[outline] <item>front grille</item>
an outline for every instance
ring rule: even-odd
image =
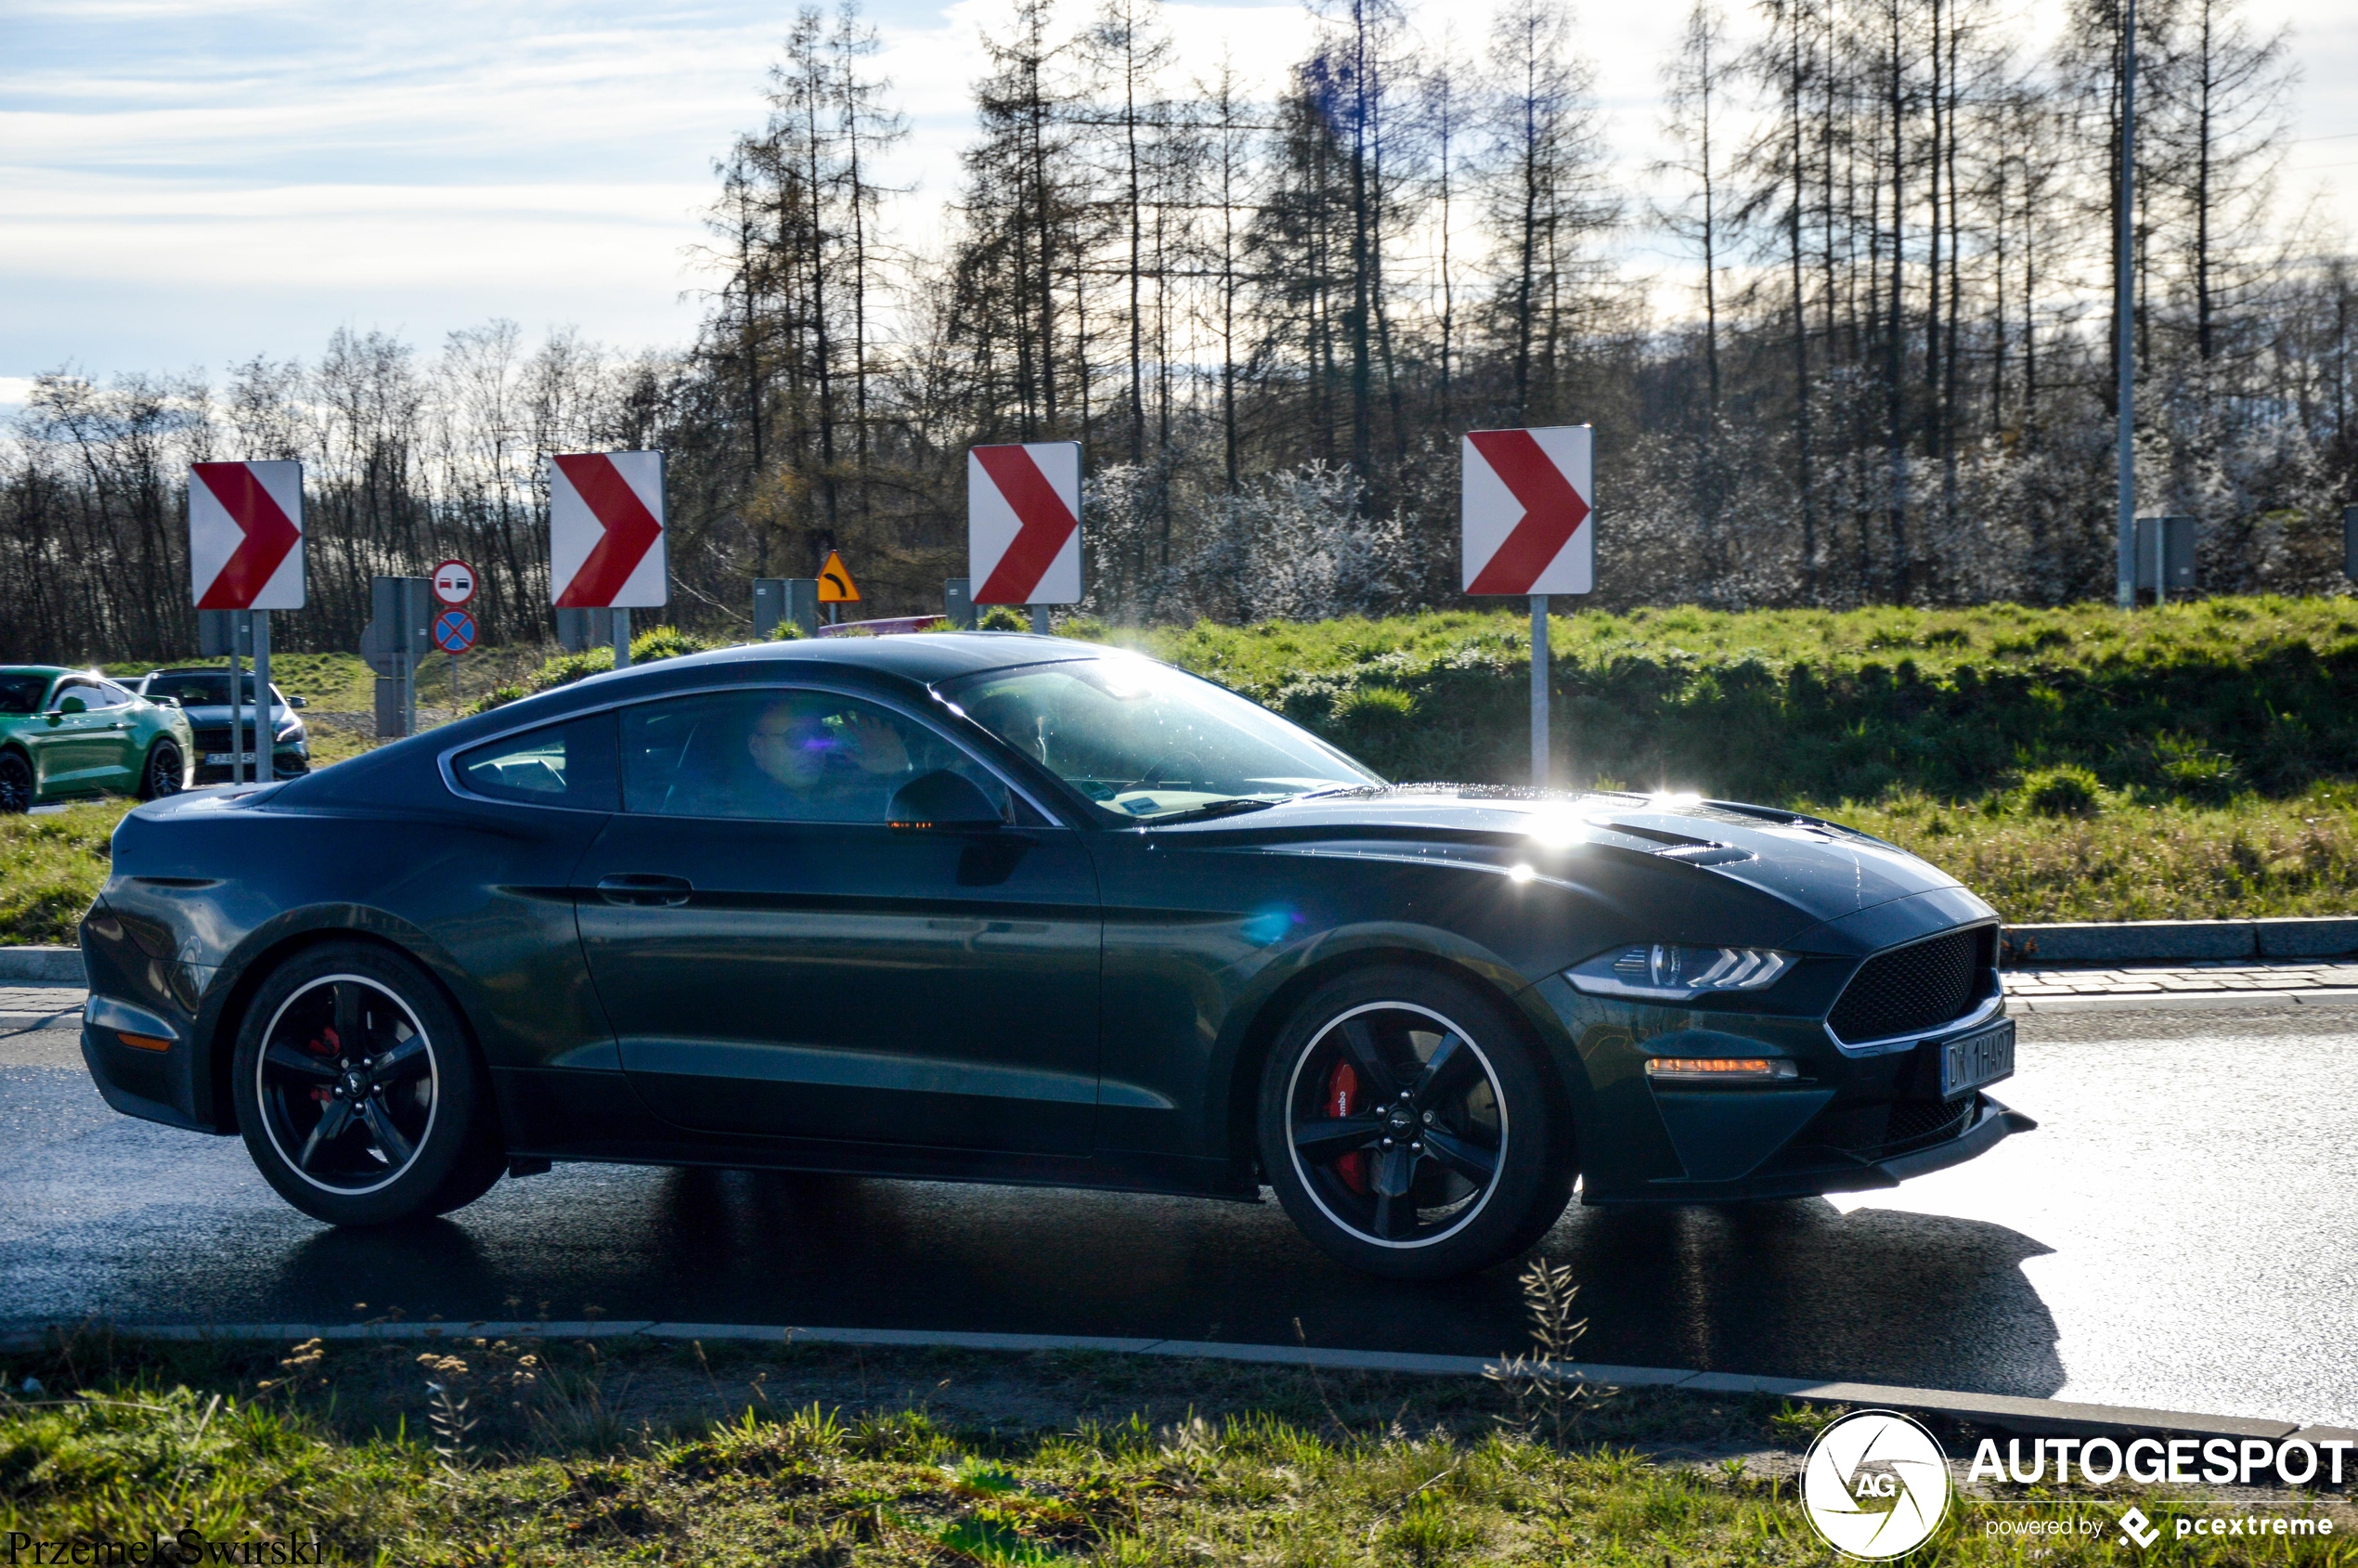
[[[1990,950],[1995,927],[1986,927],[1963,930],[1872,955],[1856,972],[1827,1019],[1836,1038],[1847,1043],[1872,1041],[1934,1029],[1965,1014],[1983,994],[1994,956]]]

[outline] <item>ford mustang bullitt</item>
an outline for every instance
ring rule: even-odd
[[[1726,1203],[1878,1187],[1975,1157],[2031,1122],[1986,1093],[2014,1067],[1991,910],[1948,875],[1878,839],[1790,811],[1684,797],[1390,784],[1322,740],[1219,686],[1121,650],[1019,633],[949,633],[743,646],[590,678],[284,783],[180,794],[132,811],[114,836],[111,874],[81,928],[91,989],[82,1049],[116,1109],[201,1133],[240,1135],[263,1175],[290,1203],[330,1224],[374,1225],[457,1210],[499,1180],[574,1160],[795,1170],[1277,1199],[1313,1243],[1354,1267],[1393,1277],[1443,1278],[1501,1263],[1534,1245],[1568,1203]]]

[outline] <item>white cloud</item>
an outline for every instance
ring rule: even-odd
[[[617,344],[683,341],[696,321],[698,210],[711,194],[710,162],[763,116],[763,77],[791,17],[785,7],[726,0],[650,8],[630,0],[514,0],[497,8],[441,0],[382,7],[329,6],[313,0],[15,0],[8,12],[10,70],[0,94],[0,205],[10,216],[0,261],[0,370],[18,378],[70,359],[97,371],[229,362],[255,352],[310,356],[335,323],[397,326],[429,347],[445,330],[504,313],[537,327],[564,320]],[[970,85],[988,67],[980,38],[1006,25],[1008,0],[870,0],[887,73],[913,132],[884,174],[909,191],[895,217],[904,241],[936,241],[972,122]],[[2324,188],[2328,215],[2357,212],[2358,15],[2340,0],[2251,0],[2255,23],[2294,22],[2305,82],[2295,97],[2301,136],[2287,163],[2288,195]],[[1578,0],[1574,34],[1594,63],[1618,169],[1634,192],[1656,150],[1658,72],[1685,7]],[[1303,49],[1313,23],[1299,4],[1173,3],[1164,15],[1180,51],[1179,80],[1210,72],[1225,50],[1265,93]],[[1429,56],[1445,29],[1476,56],[1496,0],[1413,0],[1409,14]],[[2022,13],[2026,42],[2052,29],[2060,8],[2050,2]],[[1090,0],[1066,0],[1064,20],[1078,22]]]

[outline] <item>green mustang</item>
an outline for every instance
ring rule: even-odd
[[[188,785],[193,750],[192,726],[176,705],[151,701],[97,673],[41,666],[0,667],[0,813],[20,812],[45,802],[108,792],[133,793],[147,800],[175,794]]]

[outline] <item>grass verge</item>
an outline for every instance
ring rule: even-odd
[[[1833,1410],[1633,1389],[1581,1401],[1560,1432],[1522,1419],[1506,1390],[1478,1382],[1073,1354],[450,1340],[283,1348],[146,1344],[88,1332],[6,1360],[0,1406],[0,1532],[84,1543],[198,1534],[211,1542],[317,1544],[326,1562],[453,1564],[684,1562],[716,1564],[1393,1564],[1832,1562],[1794,1501],[1798,1458]],[[1989,1523],[2029,1516],[2088,1519],[2103,1532],[2040,1543],[2042,1562],[2115,1562],[2112,1519],[2131,1497],[2167,1525],[2170,1509],[2131,1488],[2111,1497],[2011,1486],[1962,1496],[1924,1560],[1972,1564],[2025,1562],[2020,1540],[1992,1537]],[[2165,1538],[2144,1560],[2175,1563],[2343,1562],[2353,1517],[2344,1497],[2278,1500],[2335,1520],[2335,1536],[2290,1542]],[[1951,1455],[1972,1453],[1974,1432],[1940,1431]]]

